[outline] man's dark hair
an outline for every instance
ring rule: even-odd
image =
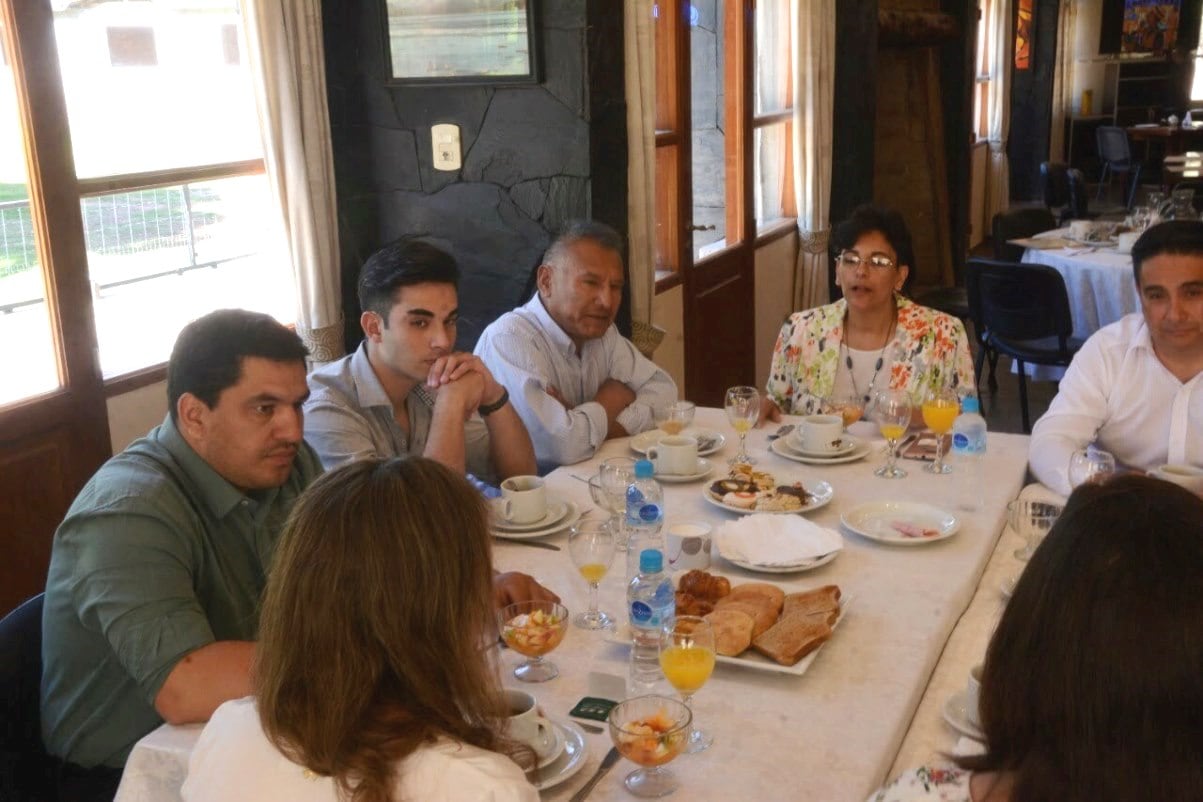
[[[1133,246],[1131,252],[1135,283],[1140,286],[1142,262],[1160,254],[1203,255],[1203,222],[1192,220],[1175,220],[1160,223],[1149,228],[1139,237]]]
[[[295,333],[268,315],[239,309],[225,309],[212,312],[187,324],[177,338],[168,363],[167,389],[169,409],[173,422],[178,422],[178,400],[184,393],[192,393],[211,409],[215,406],[222,391],[239,382],[243,357],[260,357],[279,362],[299,362],[303,365],[309,351]]]
[[[545,253],[542,262],[544,264],[556,264],[570,245],[581,240],[588,240],[605,249],[617,253],[621,259],[624,255],[623,239],[617,231],[608,225],[596,221],[579,219],[566,222],[560,229]]]
[[[389,312],[395,302],[396,291],[400,288],[426,282],[444,283],[458,287],[459,271],[455,260],[450,254],[426,240],[412,237],[404,237],[387,244],[367,258],[360,271],[358,281],[358,297],[361,311],[370,311],[379,315],[387,328]]]
[[[847,219],[836,225],[833,230],[830,242],[833,257],[845,250],[853,248],[858,240],[866,234],[875,231],[881,233],[896,253],[898,266],[905,265],[909,267],[909,274],[904,284],[904,288],[910,284],[917,271],[911,235],[904,219],[900,213],[890,208],[871,204],[864,204],[855,208]]]

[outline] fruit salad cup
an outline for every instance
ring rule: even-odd
[[[607,717],[612,741],[622,756],[642,766],[625,778],[624,785],[630,793],[638,797],[660,797],[672,793],[677,787],[676,778],[664,767],[687,747],[692,720],[689,708],[678,700],[665,696],[649,695],[628,699],[615,706]]]
[[[501,636],[507,646],[529,659],[514,670],[514,675],[520,680],[530,682],[543,682],[558,676],[558,669],[552,662],[543,660],[543,656],[558,646],[565,635],[568,623],[568,611],[560,604],[547,601],[526,601],[508,605],[497,614]]]

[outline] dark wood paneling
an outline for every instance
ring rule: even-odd
[[[12,609],[23,600],[43,590],[49,561],[52,535],[74,494],[74,483],[70,478],[71,439],[69,430],[60,429],[0,448],[0,519],[5,529],[0,535],[4,557],[0,561],[0,616]]]

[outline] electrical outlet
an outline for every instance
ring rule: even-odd
[[[432,127],[432,142],[433,166],[435,170],[451,171],[460,170],[462,163],[459,126],[452,124],[437,124]]]

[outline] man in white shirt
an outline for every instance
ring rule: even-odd
[[[452,256],[423,239],[401,238],[371,255],[360,270],[358,290],[364,339],[355,353],[320,368],[309,375],[310,396],[305,406],[305,436],[327,469],[358,458],[421,455],[433,459],[458,472],[493,481],[534,472],[536,467],[531,441],[506,392],[476,355],[453,351],[459,312],[457,292],[458,268]]]
[[[645,357],[613,325],[620,304],[624,278],[621,237],[611,228],[597,222],[579,221],[569,223],[547,251],[537,273],[537,293],[527,304],[501,317],[484,331],[475,350],[506,388],[533,441],[540,471],[589,459],[606,439],[635,434],[653,427],[652,406],[677,400],[677,389],[670,376]]]
[[[1073,360],[1048,411],[1034,426],[1030,447],[1030,469],[1043,484],[1060,493],[1069,494],[1068,463],[1073,452],[1093,442],[1130,468],[1147,470],[1163,463],[1187,463],[1203,467],[1203,221],[1171,221],[1152,227],[1141,236],[1132,251],[1135,279],[1141,296],[1142,313],[1129,315],[1093,334]]]

